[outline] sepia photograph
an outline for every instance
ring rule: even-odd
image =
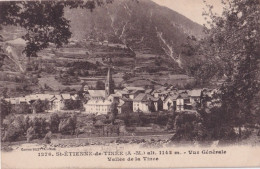
[[[260,0],[21,0],[17,1],[7,0],[0,0],[0,103],[1,125],[1,169],[39,169],[132,168],[219,167],[260,167]]]

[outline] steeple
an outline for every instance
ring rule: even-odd
[[[111,69],[109,66],[108,71],[107,78],[105,84],[105,89],[106,99],[109,95],[114,94],[114,87],[112,77]]]

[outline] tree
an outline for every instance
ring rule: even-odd
[[[41,113],[49,109],[49,101],[47,100],[36,100],[36,101],[32,103],[32,107],[33,107],[35,113]]]
[[[26,116],[24,123],[24,128],[26,132],[30,126],[30,120],[29,116]]]
[[[33,127],[32,126],[28,128],[26,134],[27,142],[28,142],[32,141],[35,135],[35,131]]]
[[[168,130],[172,130],[174,126],[173,120],[174,119],[170,117],[168,120],[168,121],[166,125],[166,129]]]
[[[99,80],[99,81],[96,82],[96,90],[104,90],[105,88],[105,83],[104,82]]]
[[[11,104],[10,103],[5,101],[6,100],[1,99],[0,102],[0,107],[1,121],[1,126],[2,124],[2,123],[6,116],[10,114],[11,112]]]
[[[46,144],[50,144],[51,142],[52,132],[50,131],[48,131],[48,134],[47,132],[44,138]]]
[[[69,119],[64,119],[60,122],[59,127],[59,132],[61,132],[63,134],[69,134],[73,135],[75,132],[77,122],[77,118],[76,115],[74,115],[68,118]]]
[[[174,123],[174,127],[176,131],[176,133],[172,138],[172,140],[178,140],[176,141],[182,140],[186,140],[190,141],[194,140],[203,139],[202,136],[204,136],[203,126],[202,125],[201,120],[202,120],[200,116],[197,114],[196,113],[182,112],[175,117]]]
[[[11,106],[11,112],[17,114],[30,114],[31,113],[31,109],[29,104],[25,103],[19,103],[21,104],[16,104]]]
[[[25,131],[24,122],[24,117],[20,115],[21,116],[14,117],[10,117],[14,119],[10,119],[10,123],[8,124],[7,125],[7,129],[5,131],[4,136],[2,140],[5,141],[15,141],[23,135]]]
[[[69,21],[64,16],[64,7],[75,8],[83,8],[88,9],[92,11],[96,6],[100,6],[106,3],[110,3],[114,0],[91,0],[83,1],[85,0],[71,1],[59,0],[57,1],[5,1],[1,2],[0,7],[1,14],[0,21],[0,30],[2,27],[1,25],[12,25],[19,26],[26,29],[27,33],[22,37],[26,42],[26,46],[24,52],[27,57],[37,57],[37,52],[47,47],[51,43],[55,44],[57,48],[60,47],[64,44],[68,44],[68,40],[71,36]]]
[[[45,118],[41,118],[35,117],[32,119],[31,126],[33,127],[35,135],[34,134],[33,138],[43,138],[47,132],[48,126],[48,124]]]
[[[4,134],[4,138],[3,136],[2,141],[15,141],[23,134],[23,130],[20,128],[15,127],[13,124],[10,124]]]
[[[68,99],[70,100],[65,100],[64,104],[65,106],[65,110],[78,110],[82,108],[83,106],[81,101],[80,100],[76,100]]]
[[[218,63],[218,72],[222,72],[226,79],[221,88],[221,93],[219,96],[222,101],[222,105],[221,109],[224,111],[222,119],[226,119],[226,123],[240,126],[247,122],[251,122],[252,112],[252,102],[258,93],[259,89],[259,81],[258,77],[259,75],[260,33],[260,0],[231,0],[226,3],[222,2],[225,6],[222,16],[216,16],[212,11],[213,6],[208,5],[210,11],[204,14],[212,20],[209,22],[210,28],[206,30],[208,34],[207,39],[208,44],[206,45],[207,49],[203,52],[209,56],[210,56],[207,61],[210,65]]]
[[[111,108],[111,112],[110,119],[112,124],[114,125],[115,120],[118,114],[118,112],[117,105],[114,103],[112,103]]]
[[[60,119],[57,113],[55,113],[51,115],[50,118],[50,128],[51,132],[56,133],[58,132],[59,128]]]

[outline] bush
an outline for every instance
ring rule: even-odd
[[[11,113],[11,104],[10,103],[5,101],[6,100],[1,99],[0,102],[0,108],[1,120],[1,124],[2,126],[3,119],[8,115]]]
[[[75,131],[76,127],[77,120],[76,122],[76,116],[72,116],[72,117],[67,118],[69,119],[64,119],[60,122],[59,127],[59,132],[61,132],[63,134],[69,134],[73,135]]]
[[[59,127],[60,119],[58,115],[59,114],[54,113],[56,114],[52,114],[50,117],[50,129],[53,133],[57,133],[59,131]]]
[[[169,121],[169,119],[172,119],[168,117],[170,116],[166,114],[159,114],[156,119],[156,124],[162,125],[166,125]]]
[[[137,125],[142,123],[140,122],[142,122],[138,113],[132,113],[130,117],[129,115],[129,119],[128,119],[126,124],[130,125],[134,125],[132,124]]]
[[[6,130],[3,138],[2,141],[16,141],[19,137],[23,135],[24,132],[23,129],[18,127],[13,124],[11,124],[7,127],[9,128]]]
[[[49,101],[47,100],[41,101],[43,100],[36,100],[32,105],[35,112],[36,113],[40,113],[44,112],[44,111],[49,109]]]
[[[96,86],[95,89],[98,90],[104,90],[105,86],[105,83],[104,82],[99,80],[99,81],[96,82]]]
[[[80,100],[76,100],[68,99],[70,100],[65,100],[65,104],[64,102],[65,106],[65,108],[63,109],[68,110],[78,110],[83,108],[82,102]]]
[[[178,140],[176,141],[183,140],[191,141],[195,140],[199,140],[203,139],[205,134],[204,127],[201,122],[201,118],[195,113],[190,113],[182,112],[182,113],[177,115],[175,118],[174,123],[174,127],[176,131],[176,133],[172,140]]]
[[[35,128],[32,127],[28,128],[26,135],[27,141],[28,142],[29,142],[34,139],[35,133],[34,129]]]
[[[23,116],[19,116],[15,117],[16,116],[11,116],[7,119],[8,123],[6,124],[7,128],[5,131],[4,136],[2,140],[5,141],[16,141],[19,137],[24,135],[25,131],[25,127],[24,123],[25,121]]]
[[[44,140],[46,144],[50,144],[51,142],[52,132],[50,131],[45,135]]]
[[[21,104],[12,105],[11,108],[11,112],[17,114],[28,114],[32,113],[30,106],[30,105],[25,103],[21,103]]]
[[[47,123],[45,118],[39,118],[35,117],[32,121],[32,127],[34,128],[35,134],[34,138],[43,138],[47,132],[48,124],[49,123]]]

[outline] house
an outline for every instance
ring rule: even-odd
[[[56,111],[62,111],[60,110],[64,109],[65,105],[65,101],[62,97],[61,95],[54,95],[53,98],[52,98],[48,101],[50,101],[50,110],[55,112]]]
[[[145,92],[147,94],[152,94],[153,90],[154,89],[146,89]]]
[[[88,95],[89,93],[88,97],[89,95],[90,99],[95,100],[101,100],[105,99],[106,96],[105,91],[106,90],[88,90]]]
[[[78,94],[71,94],[71,99],[74,100],[80,100],[80,98]]]
[[[191,109],[190,99],[187,93],[182,93],[180,94],[179,94],[176,100],[176,111],[182,111],[186,109]]]
[[[31,94],[33,95],[29,95],[25,96],[26,101],[31,104],[37,100],[42,100],[40,101],[49,100],[55,96],[51,94]]]
[[[109,43],[106,39],[104,42],[103,40],[103,45],[107,45],[107,47]]]
[[[68,100],[72,99],[70,94],[61,94],[61,96],[63,99],[64,100]]]
[[[155,98],[159,98],[163,100],[166,100],[164,99],[168,96],[169,92],[170,91],[157,91],[153,93],[153,94]]]
[[[108,98],[108,100],[117,104],[119,103],[119,98],[122,97],[118,94],[111,94]]]
[[[89,100],[85,105],[84,103],[85,113],[90,114],[95,114],[99,115],[103,114],[107,114],[112,111],[111,110],[112,102],[108,100],[102,99],[104,100]]]
[[[38,99],[43,101],[44,100],[49,100],[55,95],[49,94],[37,94],[35,95],[39,98]]]
[[[171,86],[167,88],[167,91],[172,91],[177,92],[177,88],[173,87],[175,86]]]
[[[175,95],[171,95],[167,96],[163,103],[163,110],[174,110],[172,109],[176,110],[176,103],[178,95],[176,93]]]
[[[135,99],[133,98],[137,97],[138,94],[139,96],[139,94],[144,92],[140,90],[139,90],[133,90],[135,91],[131,91],[129,94],[129,98],[131,99]]]
[[[125,87],[123,90],[128,92],[129,93],[133,92],[134,91],[140,91],[140,93],[144,93],[145,91],[145,89],[141,87],[133,87],[127,86],[129,87]]]
[[[160,109],[158,108],[163,106],[158,106],[159,100],[159,99],[152,96],[144,93],[140,93],[135,99],[134,97],[133,104],[133,112],[137,112],[140,111],[145,113],[149,113],[158,111]]]
[[[133,101],[132,99],[124,98],[120,98],[119,100],[119,104],[117,105],[118,113],[118,114],[125,113],[129,113],[133,111]]]
[[[119,94],[121,98],[125,97],[123,98],[129,98],[129,93],[127,91],[121,90],[120,91],[116,91],[116,93],[118,96]]]
[[[87,92],[90,88],[87,84],[83,84],[82,87],[84,92]]]
[[[221,95],[221,91],[217,89],[213,89],[213,91],[212,89],[210,93],[208,93],[207,97],[208,95],[208,101],[206,98],[206,108],[221,107],[222,104],[221,99],[219,96]]]
[[[201,107],[207,108],[206,107],[210,106],[208,105],[211,104],[212,96],[212,90],[210,89],[203,89],[201,93],[201,99],[200,97]]]
[[[29,100],[27,101],[31,104],[37,100],[39,99],[37,95],[35,94],[31,94],[33,95],[29,95],[25,96],[26,100]]]
[[[19,98],[6,98],[5,101],[6,101],[13,105],[16,104],[20,104],[20,102]]]
[[[188,95],[190,96],[190,102],[192,105],[200,103],[200,99],[202,90],[200,89],[196,89],[188,91]]]

